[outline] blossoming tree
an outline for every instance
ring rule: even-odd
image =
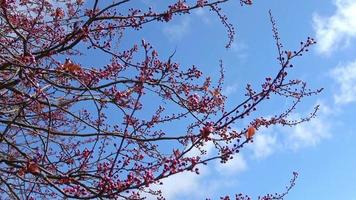
[[[307,90],[305,81],[288,78],[287,71],[293,67],[292,60],[301,55],[315,42],[309,37],[296,51],[284,50],[279,38],[275,23],[271,16],[273,32],[277,46],[279,70],[274,76],[267,77],[259,89],[247,84],[245,98],[232,109],[225,109],[225,97],[222,93],[224,74],[221,66],[216,67],[221,76],[217,82],[203,75],[198,66],[184,67],[174,61],[174,54],[163,59],[148,41],[139,41],[129,49],[122,49],[120,42],[123,35],[131,30],[139,31],[145,25],[151,23],[168,23],[178,15],[189,15],[192,10],[200,8],[209,10],[218,17],[226,28],[228,34],[227,49],[234,39],[234,30],[219,6],[229,0],[205,0],[189,1],[177,0],[162,10],[128,8],[132,2],[128,0],[105,1],[95,0],[86,1],[82,0],[0,0],[0,173],[1,197],[15,199],[96,199],[115,198],[137,199],[152,195],[163,198],[159,189],[152,189],[151,184],[159,185],[163,179],[185,171],[199,172],[199,167],[213,160],[227,161],[247,143],[251,142],[255,133],[259,128],[278,124],[292,126],[314,117],[317,109],[308,116],[296,121],[289,121],[288,116],[305,96],[316,94],[321,90]],[[271,118],[258,117],[251,121],[249,126],[241,130],[231,129],[233,124],[254,112],[259,104],[274,96],[284,96],[292,102],[292,106],[281,113],[273,113]],[[78,62],[79,58],[84,57],[88,49],[105,54],[112,59],[100,66],[91,66]],[[208,143],[213,143],[214,155],[207,155],[203,148]],[[241,5],[251,5],[251,0],[240,0]],[[248,197],[237,195],[235,199],[243,199]],[[189,154],[192,150],[197,151],[196,155]],[[264,200],[273,198],[265,195]],[[177,123],[179,128],[173,128]]]

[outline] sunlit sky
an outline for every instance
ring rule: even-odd
[[[266,193],[283,192],[291,177],[293,171],[297,171],[300,175],[294,188],[286,198],[290,200],[341,199],[356,199],[356,157],[356,141],[354,116],[356,97],[356,0],[296,0],[292,1],[272,0],[256,0],[253,6],[240,6],[239,1],[235,0],[223,5],[224,11],[236,29],[236,39],[230,49],[224,49],[227,39],[227,32],[216,16],[208,10],[198,10],[189,15],[177,16],[171,22],[145,26],[141,32],[127,33],[123,46],[130,44],[129,42],[144,38],[154,46],[162,57],[167,57],[176,49],[174,59],[182,65],[196,65],[213,78],[218,74],[219,59],[223,61],[226,73],[224,92],[228,99],[228,107],[238,103],[246,83],[260,84],[264,77],[275,74],[278,69],[276,45],[272,35],[268,12],[270,8],[278,26],[281,38],[286,50],[296,50],[301,42],[309,36],[315,38],[318,43],[310,52],[294,61],[295,68],[290,72],[289,76],[307,81],[311,89],[326,88],[320,95],[306,98],[293,115],[295,117],[307,115],[317,103],[322,106],[316,118],[309,122],[293,127],[273,127],[258,131],[255,142],[247,146],[239,155],[224,165],[214,162],[202,167],[200,176],[189,173],[182,174],[166,179],[162,189],[168,199],[203,199],[207,197],[216,198],[241,192],[255,198]],[[261,115],[270,115],[277,114],[286,106],[283,101],[271,101],[261,105]],[[141,0],[142,4],[149,4],[159,9],[161,1]],[[250,122],[246,120],[235,124],[236,129],[246,126]]]

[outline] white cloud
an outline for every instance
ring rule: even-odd
[[[237,157],[225,164],[216,164],[214,169],[214,163],[210,163],[207,165],[200,165],[199,170],[200,174],[198,175],[193,172],[186,172],[180,173],[162,180],[163,185],[159,185],[151,186],[152,189],[159,189],[162,191],[162,195],[167,199],[171,200],[190,199],[204,199],[211,196],[222,195],[220,191],[226,188],[233,187],[235,188],[238,183],[236,177],[228,179],[226,179],[226,175],[234,175],[239,172],[244,171],[247,167],[246,163],[242,156],[237,156]],[[147,199],[152,200],[157,199],[153,196],[149,195],[148,194]],[[217,171],[220,176],[216,173]]]
[[[171,177],[167,178],[163,180],[163,185],[159,186],[162,192],[163,196],[167,199],[179,199],[183,197],[184,196],[190,195],[193,197],[202,197],[204,194],[204,187],[202,184],[205,175],[209,174],[209,168],[205,166],[204,166],[200,168],[200,175],[198,175],[193,172],[185,172],[177,174]]]
[[[241,63],[245,63],[248,57],[247,51],[248,53],[248,47],[245,43],[238,40],[237,40],[233,42],[230,49],[234,53],[237,58],[237,60]]]
[[[214,182],[225,184],[223,180],[214,181],[218,177],[207,178],[213,173],[211,173],[214,169],[212,163],[207,164],[209,165],[199,165],[199,175],[194,172],[186,171],[169,177],[162,180],[163,185],[155,185],[150,188],[154,190],[161,189],[163,196],[167,199],[173,200],[186,199],[187,196],[192,199],[205,199],[208,195],[218,191],[219,185],[214,184]],[[200,156],[202,158],[206,158],[214,152],[214,144],[211,142],[206,142],[201,149],[207,152],[203,156],[198,148],[194,148],[185,155],[188,157],[196,156]],[[147,199],[151,200],[156,199],[154,196],[147,195]],[[207,188],[209,188],[209,194],[206,192]]]
[[[313,21],[314,28],[316,32],[316,38],[318,42],[318,49],[319,53],[328,55],[334,50],[342,46],[346,47],[350,42],[350,40],[356,37],[356,0],[334,0],[334,4],[336,5],[336,10],[334,14],[330,16],[326,17],[321,16],[317,14],[314,14]]]
[[[265,128],[260,128],[257,132],[254,138],[254,142],[250,144],[248,148],[252,153],[252,158],[259,159],[264,159],[273,154],[280,151],[291,150],[295,151],[304,148],[314,146],[320,143],[322,140],[330,138],[332,136],[331,131],[332,127],[331,126],[330,118],[334,116],[338,111],[338,107],[329,107],[327,104],[320,100],[318,100],[316,104],[319,105],[319,110],[317,114],[316,118],[313,118],[309,121],[291,127],[287,126],[280,126]],[[295,113],[289,117],[289,120],[299,120],[302,116],[306,117],[306,114]]]
[[[194,13],[198,16],[202,17],[206,16],[206,12],[204,8],[199,8],[195,10]]]
[[[171,21],[168,22],[170,23],[165,24],[163,28],[163,32],[169,40],[173,41],[177,41],[181,40],[184,36],[188,34],[194,23],[199,23],[201,22],[206,25],[212,25],[213,16],[208,13],[208,9],[200,8],[193,10],[193,15],[185,16],[173,16]]]
[[[216,164],[216,170],[222,175],[235,175],[246,170],[247,168],[247,164],[242,154],[240,153],[235,155],[234,155],[233,159],[230,160],[223,164],[220,163],[220,161],[217,161]]]
[[[194,11],[195,15],[197,15],[199,18],[200,19],[205,23],[203,24],[211,24],[211,15],[208,14],[210,13],[207,13],[206,9],[202,8],[199,8]]]
[[[184,35],[188,33],[190,27],[191,21],[189,17],[184,17],[180,19],[179,23],[170,23],[165,26],[163,30],[163,33],[167,36],[169,40],[173,41],[176,40],[180,40]]]
[[[222,91],[223,94],[228,97],[230,95],[236,92],[238,88],[239,85],[236,83],[235,84],[229,85]]]
[[[321,119],[316,118],[308,122],[303,123],[296,126],[290,134],[288,138],[288,141],[287,146],[292,149],[295,150],[299,149],[303,147],[314,146],[318,144],[322,139],[325,139],[331,137],[331,135],[329,131],[330,127],[329,127],[328,123],[323,122]]]
[[[324,103],[319,101],[318,103],[321,108],[317,114],[317,117],[310,120],[310,121],[299,124],[295,126],[291,129],[290,127],[283,128],[281,129],[288,133],[287,137],[285,140],[286,149],[287,148],[294,150],[297,150],[305,147],[314,146],[320,143],[323,139],[327,139],[332,136],[331,131],[331,123],[329,118],[332,117],[333,109],[329,107]],[[298,118],[298,115],[292,117],[294,118]]]
[[[275,150],[277,146],[277,140],[276,136],[273,136],[269,133],[267,133],[263,131],[260,132],[255,136],[253,144],[250,147],[253,153],[253,157],[256,159],[262,159],[267,157],[273,153],[274,153]]]
[[[209,157],[214,151],[215,153],[215,148],[214,144],[210,141],[206,142],[205,142],[203,146],[199,149],[195,147],[189,151],[186,155],[188,157],[198,156],[202,158],[203,159]],[[199,150],[202,150],[206,152],[204,155],[201,155],[201,151]]]
[[[331,73],[332,78],[338,83],[338,87],[336,87],[340,90],[334,95],[334,100],[336,104],[345,104],[349,103],[354,102],[356,101],[356,61],[347,64],[343,66],[339,66],[332,70]]]
[[[231,46],[231,50],[235,52],[239,52],[240,53],[246,51],[248,48],[247,44],[244,43],[240,41],[234,41]]]

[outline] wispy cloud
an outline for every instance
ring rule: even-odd
[[[209,168],[206,166],[204,166],[200,168],[201,173],[202,174],[198,175],[193,172],[185,172],[174,175],[174,177],[167,178],[163,180],[163,185],[159,186],[162,192],[163,196],[167,199],[180,199],[186,197],[184,196],[199,197],[201,198],[205,196],[204,192],[205,190],[202,183],[203,182],[206,175],[209,174]],[[151,198],[154,199],[156,198]]]
[[[282,128],[282,132],[284,130],[288,134],[286,138],[284,143],[286,148],[293,149],[291,150],[296,150],[307,147],[314,146],[320,143],[322,140],[330,138],[332,136],[331,132],[331,128],[330,116],[331,118],[333,113],[332,109],[322,102],[318,102],[321,108],[318,113],[317,117],[310,120],[310,121],[299,124],[295,126],[291,129],[290,127]],[[298,119],[299,115],[296,115],[294,117]]]
[[[176,41],[182,39],[184,35],[186,35],[189,31],[191,20],[189,17],[185,16],[186,17],[182,17],[178,23],[172,23],[168,24],[163,28],[163,32],[169,40],[174,41]]]
[[[235,175],[247,169],[247,164],[244,158],[240,153],[231,160],[224,164],[218,163],[211,163],[208,165],[203,165],[199,167],[200,174],[198,175],[193,172],[185,172],[177,174],[172,177],[167,178],[162,181],[164,185],[159,185],[151,186],[152,189],[161,189],[163,196],[167,199],[173,200],[186,199],[202,199],[219,194],[222,189],[227,187],[236,186],[238,180],[234,179],[226,179],[226,176]],[[145,196],[149,199],[155,199],[155,197],[151,196]],[[220,176],[216,176],[216,174],[220,174]]]
[[[238,86],[239,86],[236,82],[235,84],[229,85],[225,88],[224,88],[222,92],[224,95],[228,97],[229,96],[234,93],[238,90]]]
[[[253,158],[258,159],[262,159],[267,157],[274,153],[278,145],[277,142],[277,137],[274,135],[272,135],[274,129],[272,128],[268,128],[270,129],[265,129],[259,130],[257,135],[255,136],[253,144],[250,146],[248,147],[252,150],[253,154]],[[270,130],[272,131],[267,131]]]
[[[210,184],[206,183],[209,179],[207,178],[211,173],[212,170],[215,170],[209,165],[201,165],[199,168],[199,175],[194,172],[186,171],[164,179],[162,181],[163,185],[155,185],[151,186],[151,189],[156,190],[161,190],[162,194],[166,199],[175,200],[184,199],[188,196],[193,199],[203,199],[207,196],[206,189]],[[202,148],[207,154],[201,155],[200,149],[194,148],[185,156],[189,157],[196,156],[200,156],[204,158],[210,155],[214,150],[214,144],[211,142],[206,142]],[[150,200],[157,199],[153,196],[149,195],[145,197]]]
[[[337,87],[339,91],[338,90],[334,96],[334,99],[335,103],[339,105],[354,102],[356,101],[356,61],[354,61],[344,65],[340,65],[334,68],[331,72],[331,77],[335,80],[338,85]]]
[[[245,159],[241,153],[234,155],[234,158],[230,160],[223,164],[221,164],[218,160],[216,163],[216,170],[222,175],[235,175],[244,171],[247,169],[247,163]]]
[[[296,126],[294,128],[292,131],[289,135],[287,142],[287,146],[293,150],[297,150],[303,147],[314,146],[318,144],[321,140],[331,137],[330,130],[329,132],[330,127],[329,127],[328,123],[323,122],[321,119],[317,118],[307,123],[303,123]]]
[[[196,14],[198,18],[202,20],[204,24],[209,24],[213,23],[211,21],[211,14],[210,16],[208,12],[207,14],[207,10],[203,8],[199,8],[194,11],[195,16]]]
[[[332,131],[331,123],[330,119],[333,115],[338,110],[336,106],[332,108],[322,101],[318,100],[316,104],[320,105],[320,109],[316,117],[307,122],[302,123],[292,127],[278,126],[266,128],[260,128],[254,138],[254,142],[249,145],[248,148],[252,153],[251,158],[260,160],[272,155],[281,151],[296,151],[305,148],[313,146],[319,144],[322,140],[330,138],[332,136],[331,129]],[[296,113],[291,115],[289,119],[294,120],[300,119],[301,116],[305,116],[307,113]]]
[[[231,50],[235,55],[240,63],[244,63],[247,60],[248,56],[248,47],[245,43],[238,40],[237,40],[233,42],[231,46]]]
[[[336,10],[334,14],[330,16],[321,16],[318,14],[314,14],[313,21],[314,28],[316,33],[316,38],[318,42],[318,51],[323,54],[328,55],[333,51],[341,47],[347,47],[351,40],[356,37],[356,0],[334,0],[334,4],[336,5]]]
[[[237,178],[230,179],[226,179],[226,175],[227,176],[235,175],[244,171],[247,169],[247,163],[245,159],[241,154],[237,154],[239,155],[235,155],[233,159],[222,165],[217,159],[216,163],[212,162],[207,165],[201,165],[199,168],[199,175],[193,172],[186,172],[180,173],[168,178],[162,180],[163,185],[157,185],[151,186],[151,189],[161,189],[163,196],[167,199],[173,200],[186,199],[204,199],[210,196],[219,195],[221,190],[227,187],[236,186],[237,182]],[[203,149],[208,153],[204,157],[208,156],[217,152],[215,152],[213,143],[207,142]],[[200,155],[200,150],[194,149],[186,156],[191,156]],[[148,195],[146,199],[155,199],[155,197]]]

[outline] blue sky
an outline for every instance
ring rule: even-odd
[[[170,199],[203,199],[207,197],[217,198],[226,194],[245,193],[255,198],[259,195],[283,191],[295,170],[300,174],[295,187],[286,198],[292,200],[327,199],[352,199],[356,197],[355,182],[356,155],[354,114],[356,110],[356,0],[309,0],[290,1],[272,0],[268,1],[256,0],[252,7],[240,7],[238,1],[232,1],[222,6],[225,12],[236,28],[237,34],[231,49],[226,50],[224,47],[227,41],[227,33],[215,15],[207,10],[198,10],[190,15],[176,17],[169,23],[152,24],[147,26],[140,32],[127,33],[123,46],[128,45],[132,41],[143,38],[150,42],[158,51],[161,57],[168,57],[176,48],[175,60],[182,65],[196,65],[202,68],[205,73],[213,77],[218,71],[219,59],[223,60],[226,73],[224,91],[228,98],[228,107],[238,103],[246,83],[259,84],[267,74],[272,75],[278,70],[277,53],[271,30],[271,26],[267,10],[271,9],[277,24],[285,49],[296,50],[300,42],[311,36],[318,42],[309,53],[294,62],[295,67],[289,75],[307,81],[311,88],[325,88],[322,94],[304,100],[292,117],[305,116],[317,103],[322,106],[317,118],[309,122],[291,128],[273,127],[259,131],[253,144],[249,144],[239,155],[225,165],[213,162],[201,168],[201,175],[197,176],[192,173],[185,173],[164,180],[163,193]],[[261,115],[271,115],[283,109],[283,102],[272,101],[263,105]],[[155,7],[160,7],[160,1],[140,0]],[[235,125],[236,130],[247,125],[249,121],[241,121]]]

